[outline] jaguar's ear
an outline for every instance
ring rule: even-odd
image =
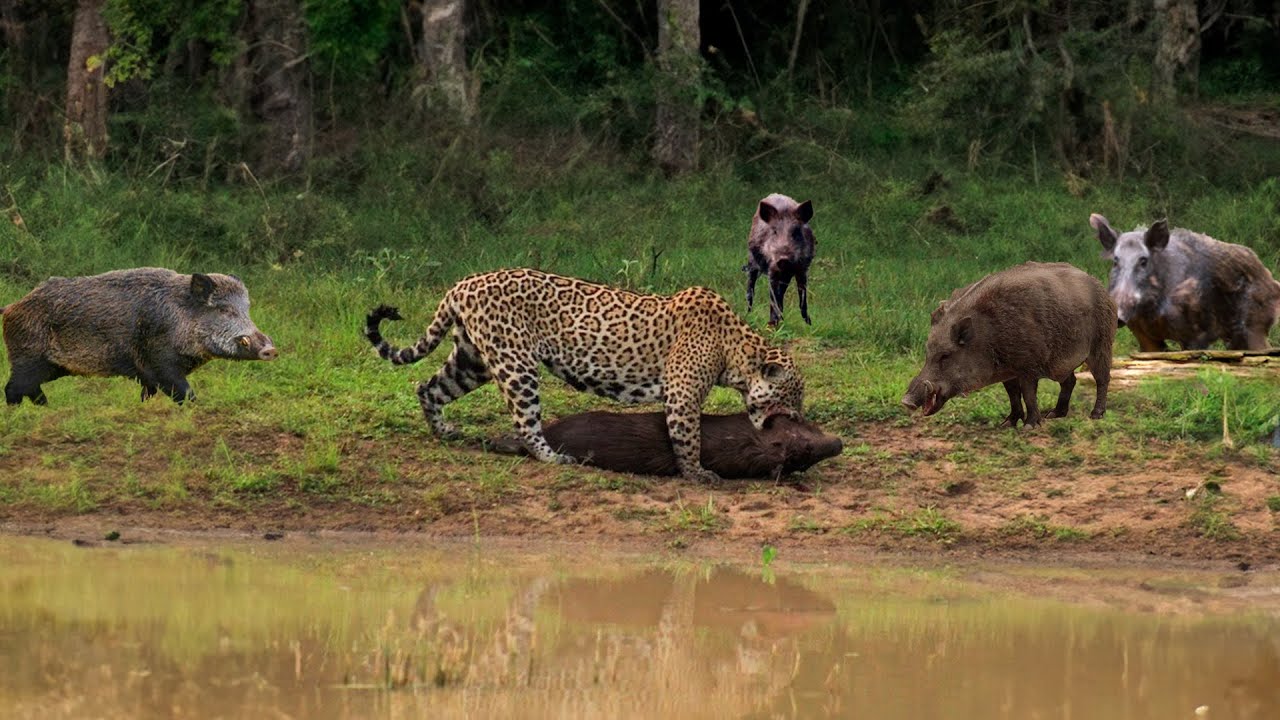
[[[764,364],[762,369],[764,377],[769,380],[777,380],[785,376],[787,371],[785,366],[780,363],[773,361],[768,361]]]

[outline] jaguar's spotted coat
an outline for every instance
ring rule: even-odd
[[[365,333],[381,357],[395,364],[415,363],[430,354],[453,327],[454,351],[433,378],[418,385],[417,394],[426,419],[437,434],[447,436],[454,430],[442,420],[441,408],[492,379],[496,381],[526,447],[538,460],[571,463],[574,459],[555,453],[542,434],[538,364],[542,364],[573,387],[625,402],[665,402],[668,431],[683,476],[708,482],[718,478],[700,465],[700,408],[713,385],[741,390],[753,424],[760,429],[769,413],[783,411],[799,415],[803,399],[803,381],[790,355],[771,346],[734,314],[730,306],[713,291],[696,286],[670,296],[646,295],[528,269],[508,269],[467,277],[447,291],[424,335],[411,348],[397,349],[382,338],[378,326],[383,319],[401,319],[395,308],[381,306],[368,315]]]

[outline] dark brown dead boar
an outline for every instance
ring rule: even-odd
[[[1252,249],[1179,228],[1170,231],[1165,220],[1119,235],[1102,215],[1092,214],[1089,219],[1103,248],[1103,257],[1113,262],[1108,289],[1117,307],[1118,322],[1129,327],[1143,351],[1165,351],[1167,339],[1180,343],[1184,349],[1203,349],[1220,339],[1231,349],[1256,350],[1268,347],[1267,335],[1280,312],[1280,286]]]
[[[930,415],[938,411],[949,399],[999,382],[1004,384],[1012,408],[1001,426],[1038,425],[1042,417],[1035,397],[1039,379],[1048,378],[1061,383],[1057,406],[1046,415],[1051,418],[1066,416],[1076,380],[1074,372],[1086,359],[1098,389],[1091,417],[1098,420],[1105,412],[1113,340],[1116,331],[1115,306],[1098,280],[1069,264],[1029,262],[991,275],[955,292],[932,313],[924,368],[911,382],[901,403]]]
[[[701,464],[721,477],[730,479],[769,478],[805,470],[820,461],[837,455],[843,450],[840,438],[825,433],[815,424],[780,414],[771,415],[760,432],[753,427],[746,413],[732,415],[703,415],[701,422]],[[572,415],[549,423],[543,427],[549,443],[556,450],[594,466],[613,471],[665,476],[679,475],[663,413],[618,413],[597,411]],[[520,453],[523,447],[518,441],[504,438],[491,447],[498,452]]]
[[[761,273],[766,274],[769,283],[770,301],[770,326],[777,326],[782,319],[784,294],[793,277],[796,282],[800,311],[805,322],[811,324],[807,302],[807,275],[814,256],[816,241],[808,225],[814,213],[811,200],[797,204],[792,198],[779,194],[772,194],[760,201],[751,226],[748,243],[749,259],[743,270],[748,273],[747,286],[748,311],[752,308],[756,282]]]
[[[47,402],[40,385],[66,375],[125,376],[140,381],[143,401],[161,391],[179,403],[193,396],[185,376],[212,359],[271,360],[278,354],[270,338],[258,330],[249,316],[249,296],[243,283],[234,276],[215,274],[185,275],[161,268],[139,268],[86,277],[50,278],[21,299],[3,309],[3,332],[12,372],[5,390],[7,404],[19,404],[25,396],[38,405]]]

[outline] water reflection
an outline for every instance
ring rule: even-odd
[[[1084,578],[1073,588],[1085,604],[1038,598],[1036,592],[996,591],[955,571],[902,568],[806,568],[765,580],[758,571],[720,565],[652,564],[604,556],[592,564],[556,555],[318,548],[71,548],[69,544],[0,538],[0,717],[60,718],[359,717],[778,717],[1191,719],[1197,706],[1209,705],[1211,718],[1276,719],[1280,708],[1280,594],[1260,592],[1277,579],[1258,576],[1253,600],[1235,602],[1215,590],[1214,578],[1176,581],[1201,602],[1201,612],[1133,612],[1145,602],[1137,579],[1106,584],[1133,588],[1137,601],[1120,607],[1098,604]],[[1065,580],[1048,583],[1061,594]]]

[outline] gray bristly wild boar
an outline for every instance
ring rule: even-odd
[[[134,378],[141,384],[143,401],[161,391],[179,403],[194,397],[185,376],[212,359],[271,360],[278,354],[270,338],[256,328],[249,315],[249,295],[243,283],[235,276],[216,274],[181,274],[161,268],[138,268],[85,277],[51,278],[3,310],[3,333],[13,374],[5,387],[6,403],[19,404],[25,396],[38,405],[47,402],[41,384],[66,375],[119,376]]]
[[[1170,231],[1165,220],[1119,235],[1102,215],[1092,214],[1089,221],[1103,247],[1102,257],[1113,261],[1108,290],[1116,305],[1118,324],[1129,326],[1143,351],[1164,351],[1167,339],[1177,341],[1185,349],[1204,349],[1217,340],[1223,340],[1230,349],[1253,350],[1267,348],[1267,334],[1280,312],[1280,286],[1251,248],[1219,241],[1202,234],[1176,228]]]
[[[808,224],[813,215],[812,202],[807,200],[798,204],[790,197],[774,193],[761,200],[751,225],[748,244],[749,258],[743,270],[747,272],[747,294],[748,310],[752,309],[756,282],[762,272],[768,277],[770,296],[770,327],[778,325],[782,318],[784,294],[793,277],[796,283],[801,314],[806,324],[811,324],[807,302],[807,274],[815,252],[815,238]]]
[[[1114,304],[1099,281],[1069,264],[1029,262],[988,276],[955,292],[932,313],[924,368],[911,382],[901,403],[911,409],[922,409],[926,416],[937,412],[952,397],[969,393],[999,381],[1004,385],[1010,401],[1010,412],[1001,427],[1014,427],[1020,419],[1027,426],[1036,426],[1042,419],[1035,396],[1039,379],[1046,377],[1061,383],[1057,406],[1046,415],[1051,418],[1066,416],[1076,381],[1074,371],[1086,360],[1098,388],[1091,417],[1098,420],[1105,412],[1113,341],[1116,329]]]

